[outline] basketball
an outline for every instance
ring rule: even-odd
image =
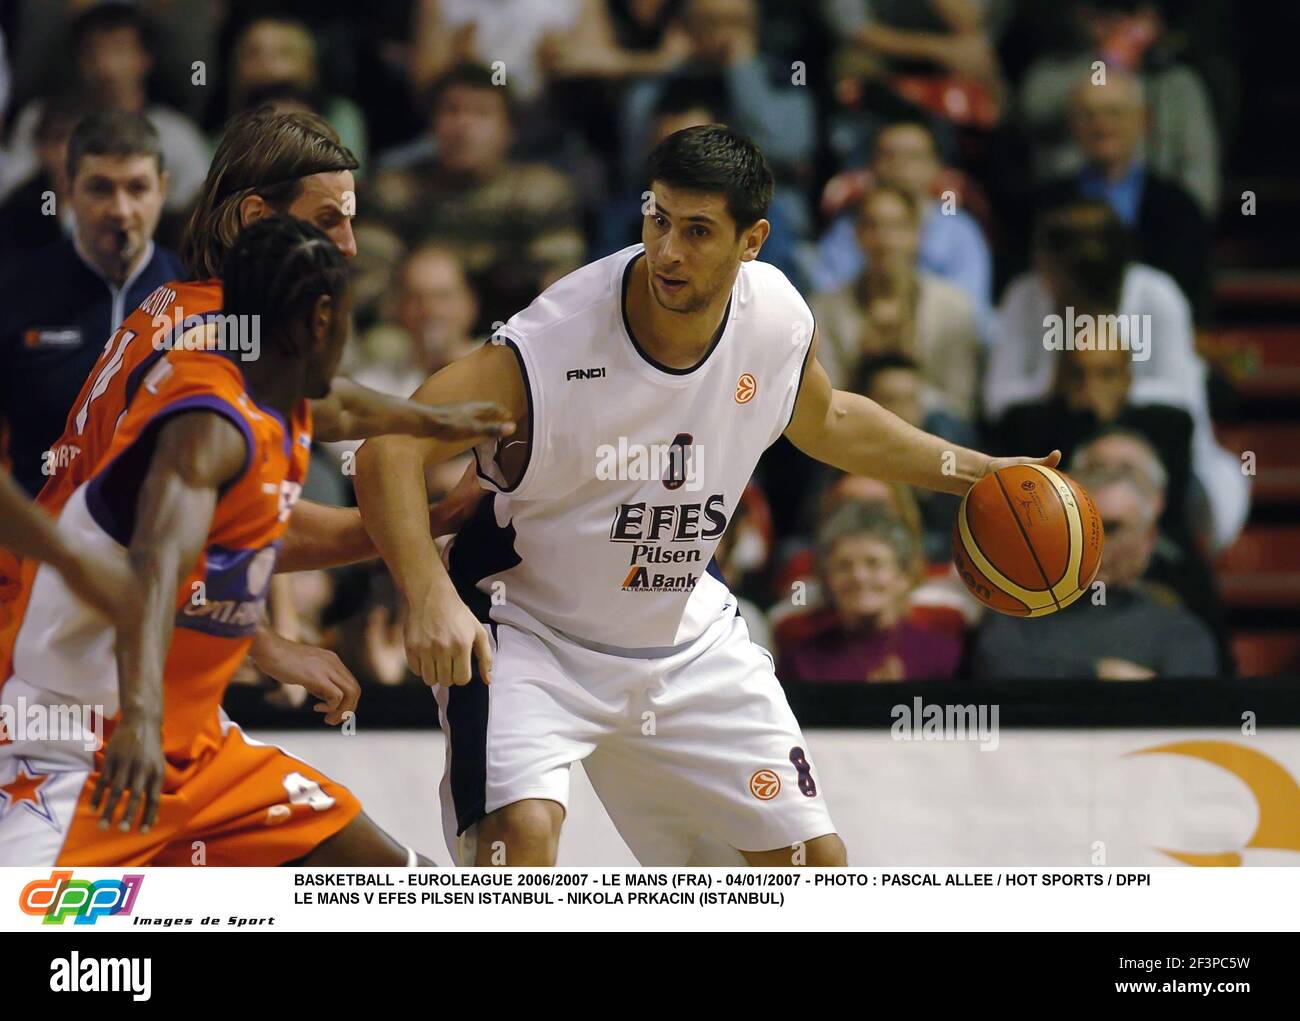
[[[1049,615],[1073,603],[1090,586],[1099,566],[1104,540],[1102,523],[1089,494],[1062,472],[1044,466],[1027,464],[1004,468],[974,484],[961,501],[953,531],[953,559],[958,572],[969,591],[985,606],[1008,615],[1030,617]]]

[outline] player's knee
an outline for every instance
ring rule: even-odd
[[[847,854],[845,846],[838,834],[832,833],[814,839],[808,842],[807,847],[806,866],[811,867],[845,867],[847,863]]]
[[[478,850],[477,857],[479,864],[519,866],[555,865],[563,809],[557,803],[538,800],[527,800],[504,807],[484,818],[478,825]]]

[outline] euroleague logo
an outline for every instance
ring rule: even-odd
[[[749,789],[751,794],[760,801],[769,801],[775,798],[780,792],[781,784],[779,776],[771,769],[764,768],[756,771],[749,780]]]
[[[751,373],[745,372],[739,378],[735,392],[735,402],[742,405],[751,401],[756,394],[757,386],[757,381]]]

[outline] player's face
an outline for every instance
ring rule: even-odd
[[[310,399],[319,399],[328,395],[331,383],[337,373],[351,328],[351,315],[352,307],[350,293],[346,290],[333,300],[323,298],[318,301],[314,311],[312,326],[313,344],[309,352],[304,396]]]
[[[72,186],[71,201],[76,223],[76,235],[81,246],[101,268],[125,266],[142,251],[157,227],[165,198],[167,178],[165,172],[160,174],[155,158],[147,155],[129,156],[85,155],[79,162]]]
[[[762,220],[738,234],[722,194],[676,189],[655,181],[652,186],[653,199],[644,218],[642,234],[652,295],[659,306],[669,311],[687,314],[698,313],[714,303],[733,286],[740,262],[755,259],[769,229],[768,221]]]
[[[303,178],[301,191],[285,212],[294,217],[311,223],[319,228],[331,238],[345,257],[350,259],[356,255],[357,249],[352,227],[352,219],[356,211],[355,180],[350,170],[316,174]]]
[[[853,627],[868,623],[889,624],[900,614],[903,602],[911,586],[910,577],[891,546],[879,539],[869,535],[850,535],[836,541],[826,556],[824,571],[830,600],[844,626]]]

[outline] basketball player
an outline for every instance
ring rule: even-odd
[[[806,303],[778,269],[755,260],[769,232],[770,170],[756,145],[722,125],[685,128],[664,140],[650,156],[651,202],[640,243],[562,278],[504,326],[496,341],[429,378],[415,398],[435,403],[455,396],[502,403],[520,427],[514,439],[476,447],[478,481],[489,494],[450,547],[450,579],[426,528],[422,467],[455,455],[465,444],[388,436],[366,443],[359,454],[357,489],[363,519],[409,604],[405,636],[408,662],[437,692],[447,746],[443,812],[451,853],[465,864],[553,865],[568,794],[568,768],[580,760],[622,837],[643,864],[684,865],[703,835],[727,843],[752,865],[843,866],[846,853],[828,814],[816,769],[765,651],[753,644],[711,556],[763,451],[783,434],[808,455],[842,470],[959,494],[987,473],[1012,463],[1056,464],[1060,457],[994,459],[921,432],[862,396],[833,390],[816,358],[816,331]]]
[[[223,282],[225,314],[261,318],[262,354],[250,362],[217,350],[172,352],[147,371],[103,458],[62,507],[57,528],[67,543],[90,556],[118,561],[130,579],[118,595],[125,606],[114,629],[47,566],[38,567],[12,650],[15,673],[4,686],[5,701],[56,712],[69,706],[102,707],[108,745],[97,752],[84,716],[76,733],[12,739],[0,746],[0,864],[112,866],[137,865],[416,864],[416,857],[372,823],[349,792],[299,760],[244,736],[219,708],[226,687],[253,640],[279,545],[308,468],[313,427],[310,401],[326,398],[347,337],[350,310],[345,259],[325,233],[302,221],[277,217],[259,221],[242,232],[227,259]]]
[[[189,323],[222,309],[221,275],[223,260],[242,228],[266,216],[281,213],[311,222],[325,232],[348,259],[357,253],[350,220],[355,209],[353,170],[359,164],[324,120],[307,113],[278,113],[265,108],[239,115],[230,122],[217,149],[187,229],[182,251],[191,279],[163,284],[129,315],[107,343],[69,413],[64,432],[53,448],[53,463],[63,465],[38,493],[37,503],[55,515],[97,466],[145,375],[169,348],[185,348],[190,339]],[[375,435],[377,426],[401,414],[404,429],[449,438],[499,433],[500,409],[461,403],[435,408],[391,398],[347,380],[336,380],[327,399],[313,403],[317,436],[339,430],[354,438]],[[376,555],[355,509],[327,507],[304,501],[297,503],[276,569],[292,571],[331,567]],[[326,722],[338,723],[355,704],[355,681],[343,688],[333,676],[338,664],[332,653],[279,638],[268,626],[260,626],[250,655],[264,672],[285,684],[301,684],[327,704]],[[10,669],[5,656],[25,598],[18,564],[0,554],[0,683]]]

